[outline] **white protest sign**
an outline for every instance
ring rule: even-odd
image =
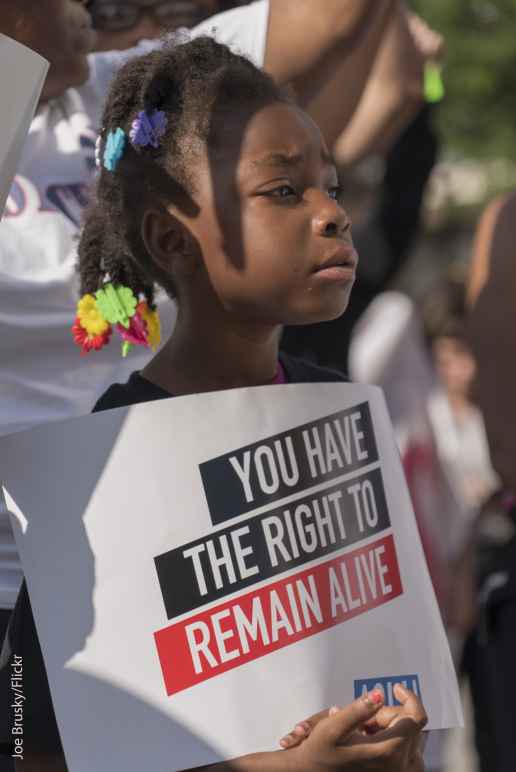
[[[392,686],[399,679],[422,695],[432,729],[461,725],[461,708],[454,671],[427,570],[381,390],[350,384],[306,384],[234,390],[153,402],[41,427],[0,439],[0,468],[26,575],[69,767],[73,772],[172,771],[278,747],[278,739],[298,721],[330,705],[348,703],[365,690],[380,684],[392,704]]]
[[[3,213],[8,194],[12,183],[35,110],[37,106],[48,69],[48,62],[38,54],[4,35],[0,34],[0,104],[1,108],[0,135],[0,219]]]

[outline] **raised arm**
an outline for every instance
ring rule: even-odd
[[[264,66],[279,82],[292,83],[299,103],[319,124],[328,142],[333,144],[352,116],[362,95],[386,27],[398,5],[398,0],[270,0],[269,23]]]
[[[490,278],[490,270],[493,263],[503,261],[505,255],[512,252],[515,238],[516,206],[516,193],[512,192],[498,197],[487,206],[482,215],[476,231],[472,254],[467,292],[468,305],[473,308],[480,293]]]
[[[409,26],[409,20],[405,9],[400,5],[390,20],[362,98],[353,117],[336,142],[334,150],[337,162],[344,166],[350,166],[371,153],[386,153],[401,131],[416,113],[423,103],[423,78],[424,56],[417,46]]]

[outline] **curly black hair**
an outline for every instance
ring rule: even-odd
[[[128,140],[122,158],[113,173],[101,167],[93,202],[87,214],[79,245],[79,273],[82,293],[95,293],[107,280],[130,287],[136,295],[144,295],[150,306],[154,308],[154,286],[161,285],[172,298],[176,292],[171,279],[156,263],[148,252],[141,235],[142,216],[150,201],[177,201],[178,196],[192,203],[195,192],[194,165],[195,155],[203,142],[211,148],[224,143],[224,117],[238,110],[273,101],[289,101],[288,96],[273,80],[250,61],[209,37],[201,37],[188,42],[170,41],[151,53],[131,60],[121,69],[111,85],[103,115],[101,138],[102,152],[108,133],[121,127],[128,137],[132,122],[140,111],[164,111],[167,117],[167,127],[158,147],[134,147]]]

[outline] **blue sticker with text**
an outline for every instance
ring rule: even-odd
[[[414,692],[417,696],[421,698],[421,692],[419,678],[417,674],[409,675],[385,676],[363,679],[354,680],[354,690],[355,698],[359,698],[366,693],[376,689],[382,691],[384,695],[385,704],[389,706],[396,706],[400,704],[396,699],[393,692],[394,685],[399,682],[406,688]]]

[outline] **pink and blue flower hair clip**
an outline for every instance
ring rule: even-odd
[[[103,156],[103,165],[108,171],[113,172],[116,170],[117,166],[123,155],[127,141],[127,137],[125,133],[121,128],[117,128],[117,129],[108,133]]]
[[[129,136],[133,145],[142,147],[146,147],[150,146],[156,149],[160,146],[160,140],[166,132],[168,121],[166,114],[162,111],[154,109],[152,113],[145,111],[140,111],[137,116],[133,121]]]
[[[159,148],[160,140],[166,132],[168,121],[166,114],[162,111],[155,110],[150,113],[142,110],[133,121],[129,136],[133,146]],[[95,151],[96,165],[101,165],[110,172],[115,172],[119,162],[123,156],[127,142],[127,134],[120,128],[110,131],[107,135],[103,154],[101,153],[102,139],[101,135],[97,140]]]

